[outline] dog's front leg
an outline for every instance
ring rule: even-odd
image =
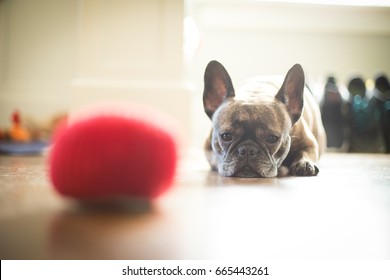
[[[319,160],[320,154],[317,140],[316,139],[312,132],[308,129],[304,121],[296,125],[294,129],[299,130],[305,130],[305,133],[299,133],[295,132],[295,135],[299,135],[301,137],[292,136],[292,142],[290,152],[286,160],[287,165],[289,168],[289,174],[296,176],[314,176],[319,173],[319,169],[316,163]]]
[[[314,157],[313,156],[310,152],[302,151],[300,154],[292,163],[289,170],[290,175],[299,176],[314,176],[318,174],[319,173],[319,169],[312,159]]]

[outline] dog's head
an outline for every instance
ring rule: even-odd
[[[218,61],[211,61],[206,68],[204,79],[204,91],[203,96],[204,110],[212,122],[213,128],[211,139],[211,145],[216,161],[215,167],[221,176],[254,177],[273,177],[277,175],[278,168],[286,157],[290,149],[290,131],[294,123],[298,121],[302,113],[303,107],[304,73],[302,67],[296,64],[289,70],[280,89],[272,96],[257,93],[251,97],[242,99],[237,97],[230,77],[225,68]]]

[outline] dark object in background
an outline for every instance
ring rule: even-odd
[[[335,77],[331,76],[327,78],[327,82],[324,89],[324,93],[322,101],[320,105],[321,112],[323,124],[327,135],[327,148],[340,148],[343,146],[345,139],[345,117],[343,113],[344,102],[337,86]]]
[[[349,141],[350,145],[349,148],[349,152],[366,152],[377,153],[385,151],[383,136],[380,124],[380,112],[375,105],[375,99],[368,99],[366,95],[366,88],[364,80],[360,77],[353,77],[348,84],[348,90],[350,95],[349,99],[348,118],[348,122],[350,130]]]
[[[385,74],[379,74],[375,80],[375,88],[373,98],[373,104],[380,113],[380,124],[382,131],[386,148],[386,153],[390,153],[390,84]]]

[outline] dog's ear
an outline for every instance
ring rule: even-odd
[[[286,105],[288,111],[291,117],[293,124],[298,121],[302,113],[304,103],[303,99],[303,95],[305,83],[305,78],[303,69],[300,64],[295,64],[288,72],[280,89],[276,96],[276,98]]]
[[[231,79],[228,73],[221,63],[216,61],[210,61],[205,70],[204,79],[204,86],[203,99],[204,109],[209,118],[211,119],[213,114],[225,99],[229,97],[234,97],[235,94]]]

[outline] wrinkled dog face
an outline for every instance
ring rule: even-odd
[[[283,160],[286,157],[290,147],[290,141],[289,130],[291,126],[291,122],[290,118],[283,108],[281,104],[274,104],[270,100],[264,103],[254,104],[238,101],[236,102],[228,101],[216,111],[213,120],[212,148],[217,158],[218,164],[218,172],[223,176],[254,177],[273,177],[277,175],[277,171]],[[259,114],[260,110],[263,114]]]
[[[304,82],[300,76],[300,66],[294,66],[287,75],[282,87],[275,96],[261,95],[255,98],[245,99],[236,99],[233,86],[230,78],[223,66],[215,61],[211,61],[205,70],[205,88],[203,98],[205,111],[211,120],[213,125],[211,137],[211,146],[213,153],[212,165],[223,176],[252,177],[273,177],[277,175],[279,167],[289,152],[291,139],[289,133],[292,126],[299,118],[301,114],[303,103],[302,99]]]

